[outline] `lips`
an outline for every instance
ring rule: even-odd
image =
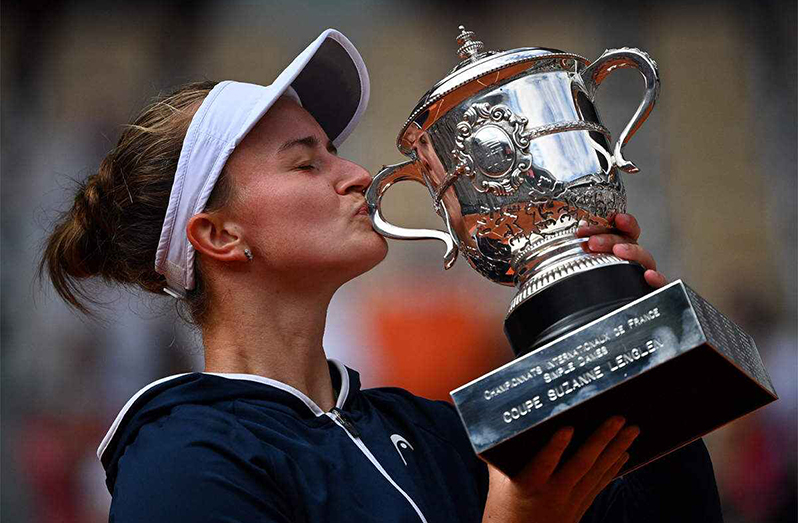
[[[368,204],[364,202],[358,209],[356,214],[361,215],[367,215],[369,214],[368,209]]]

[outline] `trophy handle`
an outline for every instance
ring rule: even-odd
[[[431,229],[415,229],[396,226],[390,223],[383,217],[381,209],[381,199],[390,186],[397,182],[411,180],[426,185],[414,159],[402,163],[384,167],[373,179],[366,191],[365,196],[373,227],[377,232],[388,238],[407,240],[430,239],[436,239],[442,241],[446,244],[446,251],[444,255],[444,268],[448,269],[453,266],[457,258],[458,248],[451,236],[447,232]]]
[[[598,87],[609,74],[615,70],[625,68],[635,68],[641,73],[645,81],[645,94],[637,110],[621,134],[614,147],[613,156],[617,167],[626,173],[636,173],[640,169],[633,163],[623,158],[621,150],[648,117],[659,94],[660,84],[657,64],[643,51],[633,48],[623,48],[607,50],[581,73],[589,98],[593,100]]]

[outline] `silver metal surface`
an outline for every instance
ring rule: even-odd
[[[511,445],[518,446],[521,434],[535,432],[547,424],[554,429],[565,424],[578,424],[581,418],[599,423],[611,415],[621,414],[642,427],[641,442],[634,445],[631,467],[639,466],[775,399],[776,394],[752,338],[679,280],[576,330],[453,391],[451,395],[468,433],[475,452],[498,462],[512,458],[491,451],[512,440]],[[585,416],[572,415],[580,409]]]
[[[643,51],[624,48],[605,52],[593,65],[579,55],[545,48],[524,48],[501,52],[485,52],[473,32],[460,27],[458,42],[462,62],[421,99],[399,135],[398,147],[411,160],[379,171],[366,194],[375,230],[388,237],[399,239],[437,239],[446,243],[445,268],[451,267],[460,250],[473,268],[490,280],[520,289],[513,306],[564,277],[601,266],[630,263],[612,255],[587,253],[574,233],[580,220],[604,225],[626,209],[626,196],[618,171],[636,172],[636,166],[624,158],[620,151],[648,116],[660,89],[656,65]],[[610,134],[598,116],[594,103],[596,89],[611,71],[629,67],[639,69],[646,82],[644,100],[614,146]],[[446,230],[417,230],[394,226],[385,220],[380,209],[381,198],[390,185],[403,179],[424,183],[430,192],[435,210],[444,220]]]

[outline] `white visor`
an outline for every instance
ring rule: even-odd
[[[230,154],[279,97],[285,95],[296,99],[316,120],[336,147],[349,136],[365,110],[369,97],[369,79],[365,65],[358,51],[344,35],[333,29],[327,29],[284,69],[271,85],[265,86],[229,81],[220,82],[210,92],[193,117],[183,142],[155,260],[155,270],[166,277],[167,285],[164,291],[176,297],[185,297],[187,291],[194,288],[194,248],[187,239],[186,228],[190,218],[203,211],[216,182]]]

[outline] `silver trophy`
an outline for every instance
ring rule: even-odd
[[[620,173],[636,173],[638,169],[621,151],[652,110],[660,88],[657,64],[642,50],[627,48],[607,50],[594,63],[576,54],[536,47],[484,52],[484,45],[460,25],[458,53],[462,61],[421,98],[399,134],[397,146],[410,160],[380,170],[365,194],[375,231],[393,239],[436,239],[445,242],[444,268],[452,267],[460,250],[473,268],[493,282],[516,287],[504,328],[517,359],[451,393],[476,452],[510,474],[561,425],[575,425],[577,443],[609,415],[622,414],[642,429],[623,474],[777,398],[752,339],[679,280],[655,292],[645,283],[642,266],[606,253],[589,253],[575,233],[581,219],[593,225],[608,225],[616,214],[626,212],[626,197]],[[608,74],[620,68],[636,68],[645,80],[645,96],[615,144],[594,106],[596,91]],[[445,230],[411,229],[388,224],[380,210],[381,197],[392,184],[409,179],[427,186],[436,212],[445,222]]]

